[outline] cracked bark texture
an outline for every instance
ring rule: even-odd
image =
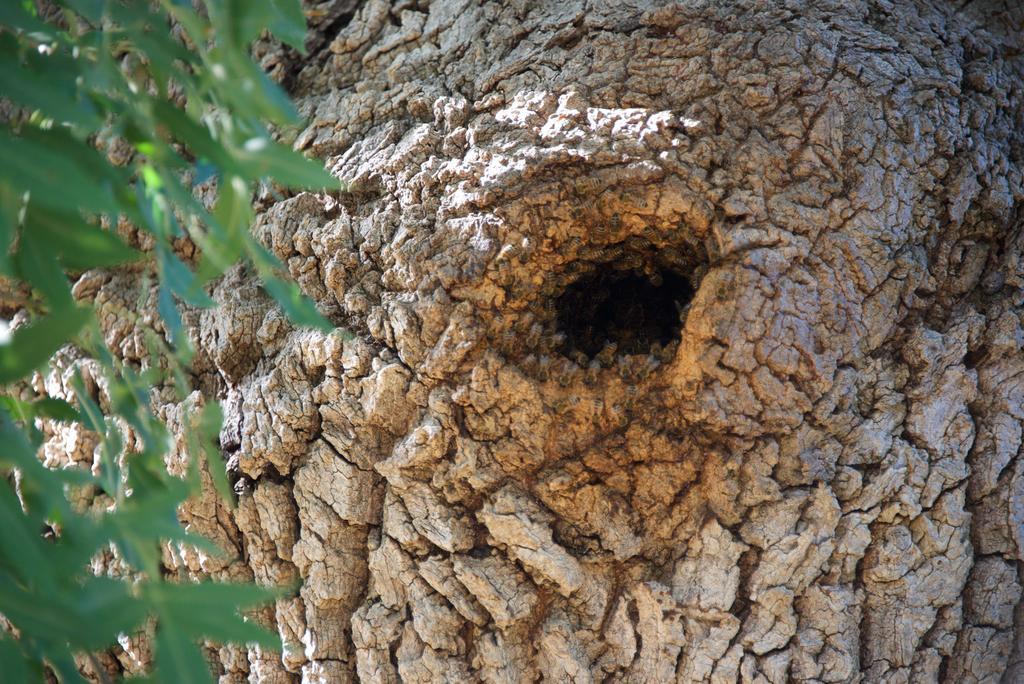
[[[253,681],[1008,682],[1024,680],[1024,456],[1024,188],[1024,11],[1014,0],[762,2],[368,0],[314,5],[307,58],[266,43],[257,52],[272,75],[289,86],[310,123],[294,140],[352,183],[348,195],[261,196],[257,231],[320,308],[355,338],[292,329],[247,272],[234,271],[212,290],[221,307],[187,316],[198,349],[194,387],[223,401],[227,416],[220,443],[239,498],[233,511],[209,492],[180,512],[188,526],[229,550],[223,559],[169,547],[166,562],[176,572],[281,585],[302,578],[302,590],[261,615],[282,634],[283,655],[229,646],[214,652],[223,682]],[[656,283],[673,274],[693,285],[670,340],[651,340],[622,315],[615,330],[565,324],[591,296],[631,306],[600,278],[618,272]],[[119,312],[138,299],[136,274],[86,273],[75,292],[99,303],[110,345],[128,362],[142,362],[144,339]],[[91,460],[89,439],[69,428],[55,432],[46,449],[52,464]],[[127,640],[115,656],[124,672],[139,671],[149,657],[145,639]],[[173,426],[204,400],[198,391],[184,405],[153,398]],[[47,379],[52,394],[63,391],[56,373]]]

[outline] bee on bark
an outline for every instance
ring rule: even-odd
[[[681,324],[685,322],[692,304],[692,298],[687,300],[673,299],[673,304],[677,314],[678,319]]]
[[[594,358],[604,366],[611,366],[619,346],[614,342],[606,340],[600,351]]]
[[[536,375],[542,382],[546,382],[550,378],[551,362],[551,358],[546,355],[541,355],[538,360],[537,365]]]

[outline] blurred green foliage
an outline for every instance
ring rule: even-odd
[[[322,165],[273,140],[267,126],[296,126],[299,117],[285,93],[250,59],[249,46],[264,30],[302,52],[306,25],[299,0],[156,0],[59,0],[47,2],[0,0],[0,277],[5,288],[23,288],[28,321],[11,331],[0,321],[0,383],[13,389],[0,398],[0,611],[12,628],[0,629],[0,670],[4,681],[41,681],[46,668],[61,681],[82,681],[74,658],[112,646],[119,636],[155,625],[154,681],[205,682],[212,676],[198,643],[203,640],[280,646],[275,636],[243,618],[238,610],[267,602],[274,594],[257,586],[167,581],[161,567],[161,546],[172,541],[216,551],[210,543],[187,533],[178,521],[177,506],[200,490],[201,458],[205,457],[217,488],[226,499],[231,495],[216,443],[222,416],[212,399],[184,430],[190,465],[186,478],[169,476],[163,461],[174,440],[148,404],[153,385],[171,386],[181,401],[191,392],[185,375],[193,350],[182,324],[178,306],[212,307],[205,285],[241,259],[247,263],[295,324],[331,328],[293,283],[279,277],[283,267],[250,233],[253,188],[268,178],[288,188],[341,189]],[[121,363],[105,346],[92,306],[72,297],[71,278],[86,270],[133,262],[143,271],[140,281],[156,283],[162,328],[149,334],[151,361],[138,368]],[[24,382],[68,342],[76,345],[103,367],[107,406],[103,412],[78,374],[74,402],[46,397],[25,400]],[[43,421],[77,421],[100,436],[98,468],[49,470],[39,461]],[[98,577],[89,572],[89,560],[113,547],[131,569],[130,578]],[[84,489],[113,503],[100,512],[73,505],[73,493]],[[145,233],[147,248],[140,252],[119,236],[119,225]],[[101,149],[114,141],[130,150],[127,164],[114,164]],[[201,256],[187,265],[173,247],[189,238]],[[201,203],[195,186],[215,182],[216,202]]]

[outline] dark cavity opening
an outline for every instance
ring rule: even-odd
[[[570,285],[556,301],[558,328],[566,336],[564,352],[580,351],[590,357],[596,356],[609,343],[616,344],[616,354],[647,354],[655,343],[665,346],[678,338],[686,310],[694,294],[694,288],[686,277],[670,269],[660,269],[647,272],[640,270],[616,270],[606,264],[584,275]]]

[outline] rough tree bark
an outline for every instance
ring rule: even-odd
[[[169,548],[167,564],[188,574],[304,585],[264,615],[284,639],[283,656],[232,647],[217,651],[223,681],[305,681],[960,682],[1024,681],[1024,459],[1021,448],[1024,419],[1024,11],[1015,0],[763,2],[337,0],[316,5],[308,58],[264,44],[263,64],[290,87],[311,123],[295,140],[353,184],[349,195],[260,197],[259,233],[324,312],[356,338],[293,330],[245,272],[234,272],[213,290],[221,308],[188,319],[198,346],[194,387],[222,400],[229,415],[220,441],[239,496],[233,513],[210,492],[181,511],[191,530],[211,536],[231,552],[225,559]],[[109,343],[129,362],[144,357],[142,338],[117,312],[134,306],[139,280],[131,272],[84,275],[76,292],[102,303]],[[144,641],[127,639],[116,655],[128,672],[146,664]],[[54,463],[88,448],[72,434],[51,440]],[[186,419],[199,393],[184,404],[161,404],[172,425]]]

